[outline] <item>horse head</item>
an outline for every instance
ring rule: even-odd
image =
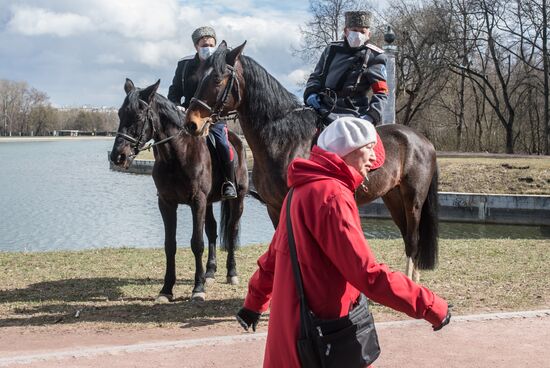
[[[243,95],[244,81],[242,74],[242,66],[239,59],[246,42],[232,50],[228,50],[226,42],[222,41],[214,54],[207,59],[197,73],[202,76],[198,87],[193,98],[191,100],[186,116],[185,127],[190,134],[197,136],[206,136],[210,125],[216,122],[218,118],[228,114],[231,111],[236,110],[239,106]]]
[[[118,112],[120,122],[116,138],[111,153],[111,161],[116,165],[128,168],[132,161],[146,143],[152,139],[154,128],[154,121],[156,113],[151,107],[154,101],[155,95],[160,83],[160,79],[154,84],[144,89],[136,88],[130,79],[126,79],[124,86],[126,96]]]

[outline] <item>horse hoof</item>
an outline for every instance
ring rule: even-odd
[[[155,302],[157,304],[165,304],[169,303],[173,300],[173,296],[172,295],[164,294],[159,294],[156,299]]]
[[[204,292],[194,292],[192,295],[191,300],[194,302],[204,302],[206,297],[206,293]]]
[[[206,279],[205,277],[205,286],[210,286],[214,284],[215,282],[215,278],[211,277],[207,277]]]
[[[239,283],[239,281],[238,276],[228,276],[227,279],[227,283],[233,285],[238,285]]]

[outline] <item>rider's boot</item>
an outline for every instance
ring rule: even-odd
[[[225,179],[224,183],[222,185],[222,200],[233,199],[237,198],[237,192],[235,184],[235,167],[233,161],[223,163],[223,172]]]

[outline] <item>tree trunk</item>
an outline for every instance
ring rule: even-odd
[[[549,75],[550,71],[548,49],[548,28],[547,5],[547,0],[542,0],[543,32],[542,40],[543,44],[543,60],[544,82],[544,128],[545,126],[544,142],[545,154],[548,155],[550,154],[550,112],[549,100],[550,96]]]

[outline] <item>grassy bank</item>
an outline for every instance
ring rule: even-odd
[[[139,328],[168,325],[195,324],[232,321],[235,311],[239,308],[246,293],[246,282],[256,267],[255,262],[266,246],[257,245],[239,249],[237,261],[241,284],[237,286],[225,285],[225,253],[218,254],[218,282],[207,290],[207,302],[193,303],[189,301],[193,280],[193,258],[190,249],[179,249],[177,257],[178,282],[175,288],[176,300],[172,304],[156,305],[152,302],[160,289],[164,270],[164,255],[162,249],[109,249],[74,252],[24,253],[0,253],[0,326],[36,326],[62,324],[78,326],[82,323],[90,324],[98,328],[131,327]],[[422,273],[422,282],[453,303],[457,314],[499,311],[550,308],[550,256],[548,240],[443,240],[441,242],[440,264],[437,270]],[[371,245],[379,260],[398,270],[403,269],[404,263],[402,258],[403,246],[401,240],[372,240]],[[381,306],[374,306],[377,320],[404,318]]]
[[[480,193],[501,194],[525,194],[550,195],[550,160],[537,158],[502,158],[460,157],[446,158],[437,158],[440,170],[439,190],[450,192]]]

